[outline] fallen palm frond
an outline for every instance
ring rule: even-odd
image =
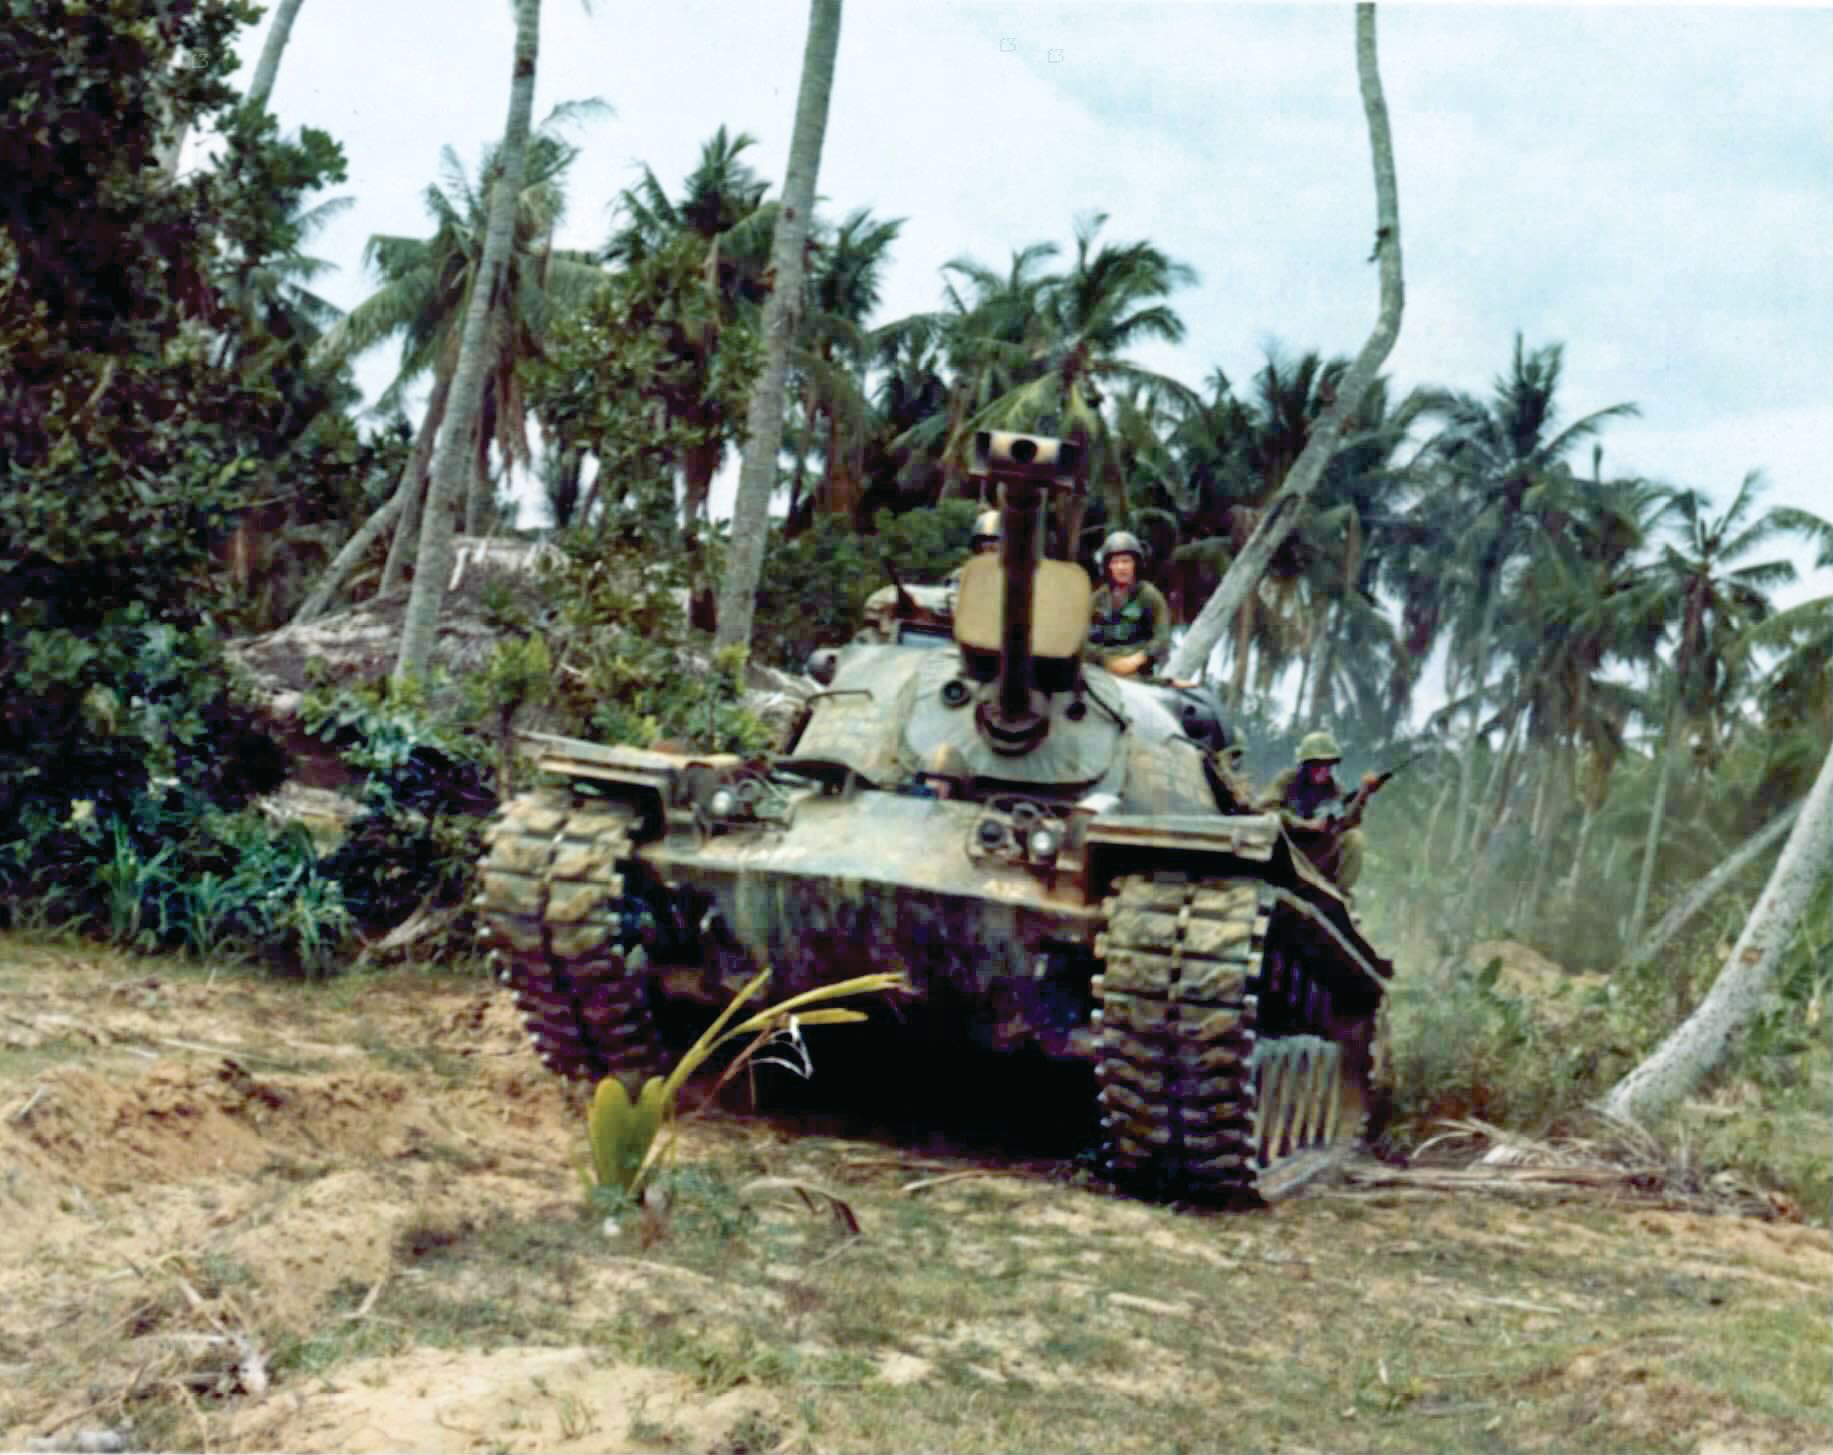
[[[838,1227],[848,1238],[861,1235],[861,1226],[850,1204],[830,1190],[804,1180],[781,1176],[767,1176],[754,1179],[739,1188],[739,1196],[768,1192],[794,1192],[811,1213],[819,1213],[824,1207],[831,1212]]]
[[[1407,1188],[1440,1192],[1479,1192],[1534,1197],[1601,1193],[1685,1210],[1792,1218],[1800,1215],[1790,1199],[1758,1188],[1726,1171],[1706,1175],[1696,1166],[1687,1143],[1667,1144],[1637,1123],[1600,1114],[1595,1135],[1536,1139],[1474,1119],[1440,1122],[1444,1130],[1420,1146],[1405,1169],[1364,1162],[1348,1169],[1346,1179],[1352,1189]],[[1446,1161],[1422,1161],[1433,1153]]]

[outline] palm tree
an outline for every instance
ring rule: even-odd
[[[1460,853],[1476,832],[1470,809],[1471,774],[1488,691],[1489,659],[1507,579],[1523,548],[1522,513],[1529,491],[1554,475],[1576,444],[1596,436],[1607,420],[1639,414],[1636,405],[1624,403],[1593,412],[1560,429],[1556,397],[1563,368],[1563,345],[1553,344],[1528,352],[1518,332],[1509,371],[1495,380],[1489,399],[1448,391],[1432,393],[1423,400],[1423,412],[1443,422],[1426,449],[1425,464],[1438,475],[1439,487],[1426,493],[1418,507],[1449,527],[1462,546],[1455,566],[1464,582],[1452,624],[1452,662],[1469,715],[1469,728],[1461,774],[1455,842]]]
[[[539,33],[540,0],[516,0],[515,45],[507,123],[490,192],[487,228],[469,296],[450,389],[449,417],[439,434],[412,593],[403,624],[401,645],[394,672],[396,684],[424,679],[431,657],[435,630],[451,566],[453,519],[490,377],[508,341],[510,331],[501,325],[517,292],[512,257],[518,210],[524,189]],[[499,416],[506,411],[506,398],[498,396]]]
[[[841,0],[813,0],[781,207],[774,229],[771,256],[773,287],[765,308],[763,369],[751,396],[746,433],[747,442],[735,503],[726,573],[718,597],[717,647],[748,646],[767,528],[768,505],[775,490],[784,407],[784,383],[800,320],[805,251],[832,89],[841,15]]]
[[[1120,446],[1103,405],[1108,396],[1130,389],[1155,403],[1186,410],[1200,406],[1199,396],[1182,383],[1125,359],[1125,351],[1144,341],[1181,342],[1186,332],[1181,319],[1164,300],[1173,291],[1196,281],[1195,269],[1171,259],[1153,243],[1096,244],[1108,215],[1096,214],[1076,221],[1074,257],[1067,270],[1043,281],[1035,314],[1018,340],[1024,352],[1008,388],[963,422],[963,438],[981,429],[1032,429],[1085,443],[1087,474],[1106,500],[1110,527],[1126,522],[1126,487]],[[1073,531],[1076,517],[1063,523]]]
[[[1789,531],[1791,518],[1769,511],[1751,518],[1764,483],[1760,472],[1748,472],[1726,510],[1715,519],[1708,514],[1710,502],[1699,490],[1678,491],[1673,500],[1681,544],[1665,543],[1653,570],[1673,608],[1678,637],[1665,691],[1659,771],[1626,939],[1633,946],[1642,933],[1673,766],[1686,739],[1696,730],[1711,753],[1747,657],[1739,644],[1772,613],[1769,592],[1796,579],[1795,566],[1782,558],[1741,565],[1736,563]]]
[[[322,357],[348,360],[391,338],[400,339],[400,367],[376,406],[380,411],[398,406],[409,385],[431,372],[434,385],[397,492],[364,529],[373,536],[395,515],[400,519],[380,588],[383,595],[398,588],[419,536],[420,505],[456,371],[462,326],[479,274],[496,180],[504,174],[504,160],[495,147],[486,150],[475,187],[450,147],[442,151],[443,185],[429,186],[424,200],[436,227],[430,238],[374,235],[365,247],[365,262],[379,273],[383,284],[331,330],[318,348]],[[605,110],[598,102],[574,102],[556,108],[531,137],[517,199],[506,285],[494,298],[487,332],[491,353],[481,414],[493,427],[471,441],[473,482],[487,478],[487,451],[493,441],[507,458],[528,460],[525,414],[516,366],[538,353],[549,320],[602,286],[605,277],[589,253],[554,248],[551,241],[566,207],[563,178],[578,151],[559,134],[567,123]],[[468,527],[476,526],[483,491],[475,485],[466,492]]]
[[[938,346],[946,362],[947,394],[945,410],[928,413],[892,441],[892,449],[916,452],[939,461],[942,469],[935,501],[958,494],[972,433],[969,422],[1014,385],[1036,351],[1042,326],[1043,296],[1051,279],[1039,269],[1059,251],[1053,243],[1036,243],[1014,251],[1005,274],[967,257],[954,258],[943,267],[945,308],[900,320],[877,331],[881,348],[897,349],[908,339],[919,349]]]
[[[865,438],[870,408],[864,383],[874,344],[865,323],[878,304],[882,272],[903,221],[874,219],[868,209],[857,209],[836,229],[816,223],[806,311],[791,367],[802,415],[804,441],[818,432],[823,471],[810,506],[814,510],[857,517],[863,499]],[[790,516],[797,514],[793,494]]]
[[[679,197],[672,199],[647,165],[638,184],[621,192],[617,205],[621,220],[601,254],[614,267],[633,268],[660,261],[671,249],[686,247],[692,250],[706,295],[702,328],[676,332],[681,368],[657,370],[662,386],[667,419],[687,425],[698,441],[681,451],[682,519],[690,530],[705,517],[712,482],[739,421],[726,417],[703,384],[713,367],[722,332],[764,303],[771,290],[769,251],[778,208],[764,201],[769,186],[743,159],[756,140],[746,133],[730,135],[722,125],[704,145]]]

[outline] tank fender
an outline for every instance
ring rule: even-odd
[[[744,764],[742,758],[727,754],[680,754],[622,746],[610,747],[546,735],[526,734],[539,748],[536,764],[541,771],[580,785],[588,785],[638,806],[654,832],[667,832],[672,818],[692,817],[694,798],[704,796],[707,785],[722,781]]]
[[[1274,859],[1283,832],[1277,815],[1162,814],[1140,815],[1101,813],[1088,819],[1082,829],[1081,844],[1090,895],[1102,895],[1117,877],[1163,869],[1211,875],[1239,874],[1242,861],[1265,865]]]

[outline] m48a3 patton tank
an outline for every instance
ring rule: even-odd
[[[484,927],[540,1056],[556,1073],[589,1079],[648,1074],[664,1059],[651,1014],[665,996],[721,1005],[762,965],[772,966],[771,999],[874,970],[902,970],[914,992],[897,1013],[961,1043],[1088,1063],[1100,1107],[1105,1164],[1116,1181],[1151,1195],[1285,1194],[1331,1163],[1361,1135],[1370,1103],[1377,1012],[1393,968],[1368,945],[1345,899],[1294,850],[1275,816],[1255,814],[1214,750],[1226,742],[1212,699],[1084,666],[1091,583],[1077,564],[1042,558],[1045,500],[1074,486],[1074,447],[1049,439],[989,432],[976,439],[976,471],[1001,487],[1001,550],[968,561],[954,597],[951,647],[858,640],[817,663],[818,692],[784,753],[759,761],[552,741],[540,764],[555,785],[511,801],[493,827],[484,871]]]

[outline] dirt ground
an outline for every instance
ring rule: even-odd
[[[1827,1448],[1830,1241],[1824,1225],[1676,1212],[1651,1201],[1339,1185],[1265,1211],[1213,1215],[1114,1197],[1070,1164],[798,1132],[796,1125],[726,1114],[685,1127],[673,1204],[608,1225],[580,1188],[578,1107],[528,1051],[506,998],[478,982],[399,973],[310,986],[0,938],[0,1448],[344,1451],[946,1449],[1661,1449],[1729,1455]]]

